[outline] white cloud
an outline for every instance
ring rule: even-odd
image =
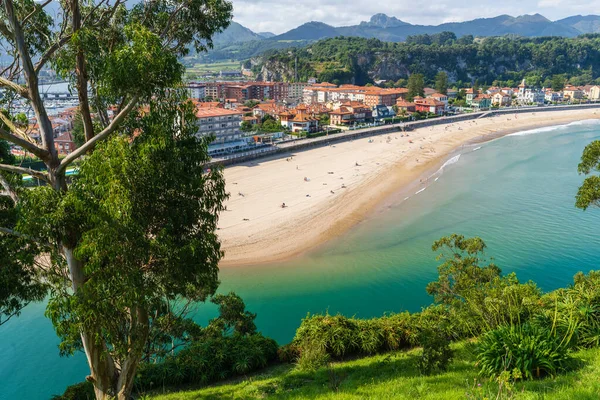
[[[413,24],[434,24],[470,20],[475,18],[492,17],[503,14],[516,15],[540,13],[550,19],[554,20],[577,14],[592,14],[600,8],[600,0],[481,0],[477,2],[461,0],[438,0],[434,2],[421,2],[417,4],[411,1],[403,0],[392,2],[379,2],[368,0],[232,0],[234,7],[234,20],[257,32],[270,31],[276,33],[282,33],[310,21],[319,21],[334,26],[354,25],[367,20],[374,14],[383,13]]]

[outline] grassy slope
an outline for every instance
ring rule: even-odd
[[[465,343],[454,346],[456,353],[448,373],[430,376],[420,376],[415,366],[420,350],[391,353],[365,358],[331,364],[331,368],[325,368],[313,373],[299,372],[290,366],[282,365],[270,368],[257,375],[198,390],[184,391],[161,395],[157,394],[150,398],[156,400],[237,399],[261,399],[266,397],[284,399],[453,399],[497,399],[498,385],[480,379],[474,366],[473,347]],[[557,377],[516,384],[514,397],[498,397],[502,398],[558,400],[600,400],[600,349],[577,352],[575,357],[583,361],[580,369]],[[479,388],[476,382],[483,382]]]

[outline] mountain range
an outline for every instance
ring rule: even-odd
[[[432,34],[449,31],[459,36],[472,35],[476,37],[511,35],[529,37],[550,36],[573,37],[583,34],[600,33],[600,15],[573,16],[556,21],[552,21],[539,14],[516,16],[502,15],[491,18],[481,18],[469,21],[448,23],[437,25],[417,25],[406,22],[394,17],[380,13],[372,16],[369,21],[363,21],[357,25],[336,27],[317,21],[308,22],[277,36],[268,32],[256,33],[234,21],[226,30],[214,37],[215,46],[213,50],[199,56],[203,63],[229,59],[244,60],[262,53],[268,50],[302,46],[317,40],[341,36],[348,36],[377,39],[392,42],[403,42],[410,35]]]
[[[453,32],[458,36],[470,35],[477,36],[499,36],[510,34],[528,37],[541,36],[555,36],[572,37],[587,33],[600,33],[600,16],[595,15],[583,16],[575,16],[556,21],[552,21],[539,14],[517,16],[502,15],[491,18],[483,18],[462,22],[446,23],[438,25],[414,25],[383,14],[376,14],[367,22],[363,21],[359,25],[339,27],[334,27],[321,22],[309,22],[280,35],[271,38],[271,40],[295,40],[320,39],[338,36],[352,36],[374,38],[386,41],[400,42],[405,40],[408,35],[431,34],[447,31]]]
[[[263,33],[257,34],[235,22],[221,34],[215,38],[215,44],[222,45],[238,42],[245,42],[253,40],[316,40],[339,36],[352,36],[381,39],[379,40],[398,42],[405,41],[408,35],[431,34],[447,31],[453,32],[458,36],[470,35],[477,36],[500,36],[510,34],[528,37],[543,36],[555,36],[572,37],[588,33],[600,33],[600,16],[596,15],[580,16],[574,16],[555,21],[550,20],[539,14],[516,16],[502,15],[491,18],[482,18],[469,21],[448,23],[437,25],[414,25],[380,13],[373,15],[369,21],[364,21],[357,25],[336,27],[317,21],[308,22],[280,35],[274,35],[270,33]]]

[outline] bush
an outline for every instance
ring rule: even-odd
[[[480,340],[478,348],[477,361],[483,375],[497,377],[505,371],[511,372],[517,370],[526,379],[548,375],[553,375],[566,370],[571,362],[568,352],[568,347],[546,329],[528,324],[522,325],[506,326],[484,334]]]
[[[446,336],[439,330],[435,329],[425,329],[420,336],[420,341],[423,348],[422,354],[417,364],[417,366],[420,372],[425,375],[429,375],[435,371],[446,371],[452,358],[452,351],[449,344],[450,342]]]
[[[295,363],[298,359],[300,354],[300,350],[296,344],[291,343],[286,345],[282,346],[278,349],[278,358],[280,362],[287,363]]]
[[[545,312],[538,316],[538,320],[555,325],[557,334],[565,339],[570,345],[581,348],[600,347],[600,271],[591,271],[586,275],[579,272],[574,278],[574,284],[569,288],[557,290],[544,297],[544,301],[547,305]]]
[[[74,385],[68,386],[63,395],[59,396],[53,396],[51,400],[95,400],[95,394],[93,384],[90,382],[86,381]]]
[[[159,387],[186,384],[206,384],[237,375],[244,374],[264,367],[277,359],[277,345],[275,341],[258,334],[247,336],[234,336],[210,338],[192,344],[173,356],[166,357],[163,362],[155,364],[141,364],[136,381],[136,388],[140,391],[144,391]]]
[[[304,346],[298,359],[298,368],[303,371],[315,371],[324,366],[328,364],[330,360],[330,355],[321,346],[313,345]]]
[[[343,357],[347,355],[364,354],[368,355],[390,350],[395,350],[407,347],[412,344],[416,332],[413,328],[416,319],[408,313],[402,313],[368,320],[349,318],[342,316],[319,315],[309,316],[303,320],[296,333],[293,343],[300,349],[300,354],[307,346],[317,346],[321,348],[328,354],[337,358]]]

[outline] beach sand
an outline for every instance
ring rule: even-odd
[[[547,126],[564,124],[580,120],[600,118],[600,111],[593,110],[551,111],[495,117],[424,128],[409,132],[409,137],[401,137],[401,132],[366,138],[259,160],[226,168],[224,173],[230,198],[226,202],[227,210],[221,213],[218,232],[225,255],[220,267],[248,265],[284,260],[301,254],[345,232],[362,220],[387,198],[410,185],[418,187],[455,152],[463,145],[490,140],[510,133]]]

